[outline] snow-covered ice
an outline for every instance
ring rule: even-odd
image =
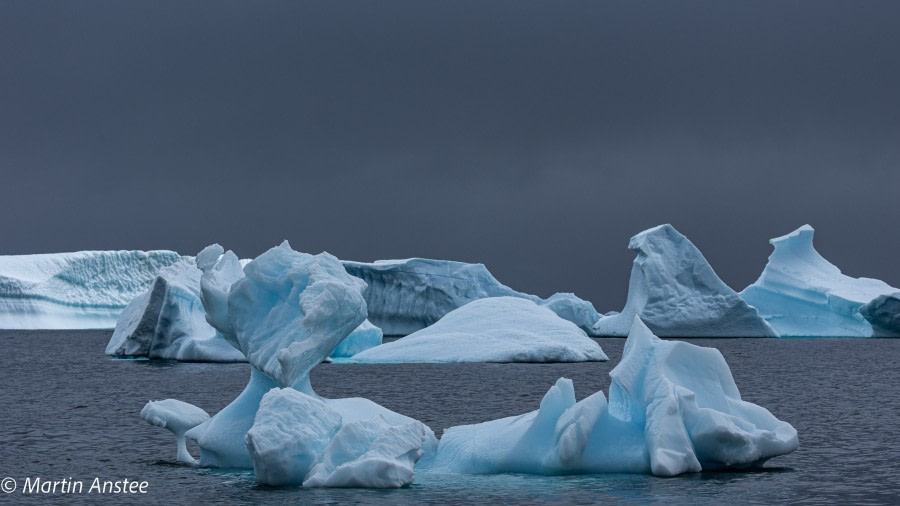
[[[682,342],[659,340],[638,318],[634,318],[621,362],[612,370],[609,403],[600,391],[576,403],[572,381],[562,378],[546,393],[538,411],[479,424],[453,427],[445,431],[431,467],[438,471],[478,474],[513,472],[539,474],[638,472],[669,476],[708,469],[760,466],[768,459],[794,451],[799,445],[796,431],[791,425],[776,418],[764,408],[742,400],[729,369],[719,351]]]
[[[570,293],[559,293],[545,300],[533,295],[518,292],[500,283],[483,264],[471,264],[452,261],[412,258],[403,260],[381,260],[371,263],[344,261],[343,264],[347,272],[365,281],[368,285],[364,293],[368,308],[369,319],[387,335],[407,335],[422,329],[436,322],[449,312],[477,299],[504,296],[524,298],[539,304],[543,304],[589,333],[600,316],[591,304]]]
[[[637,252],[632,268],[625,308],[618,314],[604,316],[596,323],[594,330],[597,335],[610,336],[626,336],[631,328],[634,317],[638,315],[655,334],[665,337],[777,337],[776,333],[757,312],[719,278],[696,246],[668,223],[644,231],[631,238],[628,248]]]
[[[810,225],[805,225],[787,235],[769,240],[775,248],[758,280],[740,293],[749,304],[753,305],[781,336],[800,337],[871,337],[874,333],[872,326],[860,312],[860,308],[882,295],[891,295],[899,290],[879,280],[867,278],[855,278],[842,274],[839,268],[829,262],[816,251],[813,244],[814,230]],[[885,321],[883,317],[878,317],[878,322]]]
[[[196,460],[191,456],[186,447],[185,438],[186,431],[206,421],[210,418],[204,410],[186,402],[173,399],[168,399],[160,401],[150,401],[145,405],[140,414],[141,418],[152,425],[166,428],[175,434],[177,442],[177,460],[183,463],[196,464]]]
[[[13,329],[110,329],[115,327],[118,316],[130,301],[145,291],[152,282],[161,268],[178,262],[183,256],[171,251],[83,251],[68,253],[0,256],[0,328]]]
[[[436,323],[403,338],[362,352],[347,361],[368,363],[391,362],[564,362],[603,361],[608,359],[600,346],[573,323],[559,317],[556,313],[529,300],[515,297],[491,297],[475,300],[448,313]]]
[[[197,442],[201,452],[200,466],[256,469],[259,483],[285,484],[303,482],[303,462],[311,462],[310,453],[317,453],[314,486],[403,486],[411,480],[412,455],[434,454],[437,443],[431,428],[363,398],[324,399],[315,394],[309,382],[309,372],[366,319],[366,308],[362,296],[363,282],[347,274],[337,259],[325,252],[316,256],[296,252],[285,242],[254,259],[241,270],[236,256],[214,245],[197,256],[197,264],[201,269],[201,298],[208,322],[229,342],[237,347],[251,364],[250,380],[244,391],[231,403],[208,420],[187,431],[186,436]],[[281,441],[283,434],[328,434],[324,429],[338,416],[341,427],[324,446],[312,441]],[[411,423],[422,435],[416,448],[411,450],[409,437],[394,437],[409,432]],[[327,406],[311,414],[310,406]],[[361,478],[359,473],[383,472]],[[302,400],[284,388],[303,396]]]

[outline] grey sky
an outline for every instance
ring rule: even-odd
[[[360,260],[417,256],[484,262],[506,285],[541,295],[572,290],[605,311],[622,306],[633,254],[625,248],[630,235],[668,221],[699,246],[724,280],[739,290],[758,276],[771,249],[766,240],[809,222],[817,229],[818,250],[850,275],[867,275],[900,285],[900,236],[893,227],[900,174],[900,1],[611,2],[433,1],[350,2],[60,1],[0,1],[0,168],[3,214],[0,220],[0,254],[97,249],[174,249],[189,255],[214,241],[249,258],[287,238],[296,249]]]

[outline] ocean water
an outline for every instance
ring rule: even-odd
[[[109,359],[103,353],[110,331],[0,331],[0,478],[15,478],[19,489],[10,494],[0,493],[0,503],[44,501],[47,496],[20,493],[25,478],[82,480],[85,493],[93,479],[148,481],[146,495],[56,494],[55,502],[80,501],[176,503],[199,502],[242,503],[510,503],[720,504],[724,503],[887,504],[900,502],[900,366],[900,340],[824,339],[699,339],[690,341],[722,351],[745,400],[762,405],[797,428],[802,446],[794,454],[770,460],[760,471],[708,472],[665,478],[641,475],[595,475],[552,477],[517,475],[468,476],[419,473],[413,487],[396,490],[269,488],[256,486],[251,474],[196,469],[175,464],[175,441],[168,431],[148,425],[137,416],[146,401],[172,397],[191,402],[214,414],[239,394],[250,375],[247,364],[189,364]],[[446,427],[518,414],[536,409],[544,393],[561,375],[573,379],[578,399],[609,386],[608,373],[621,357],[624,339],[600,339],[610,362],[578,364],[501,364],[319,365],[311,375],[315,391],[326,397],[363,396],[427,423],[439,434]]]

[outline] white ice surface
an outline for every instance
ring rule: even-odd
[[[369,363],[412,362],[564,362],[603,361],[608,359],[600,346],[573,323],[559,317],[556,313],[529,300],[515,297],[490,297],[475,300],[447,314],[436,323],[398,340],[356,354],[347,361]]]
[[[177,442],[177,460],[183,463],[196,464],[196,460],[187,451],[185,440],[185,432],[211,418],[204,410],[186,402],[173,399],[167,399],[160,401],[150,401],[145,405],[140,414],[141,418],[152,425],[166,428],[175,434]]]
[[[701,253],[689,240],[670,225],[666,224],[646,230],[631,238],[628,248],[637,252],[632,268],[626,305],[620,313],[602,317],[594,327],[595,334],[605,336],[627,336],[635,316],[639,316],[655,334],[666,337],[777,337],[776,333],[757,312],[719,278]]]

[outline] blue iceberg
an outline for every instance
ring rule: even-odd
[[[368,285],[364,292],[371,322],[382,329],[386,335],[407,335],[429,326],[441,319],[444,315],[474,300],[491,297],[519,297],[546,306],[563,318],[570,320],[589,334],[600,316],[591,303],[583,300],[570,293],[559,293],[545,300],[533,295],[518,292],[500,283],[483,264],[473,264],[451,261],[412,258],[403,260],[381,260],[371,263],[344,261],[343,264],[348,273],[365,281]]]
[[[639,318],[634,318],[621,362],[612,370],[609,402],[600,391],[576,403],[572,382],[562,377],[545,395],[538,410],[525,414],[477,424],[449,428],[444,433],[431,466],[435,471],[476,474],[505,473],[564,474],[632,472],[668,476],[703,470],[762,466],[768,459],[795,451],[799,445],[796,431],[791,425],[776,418],[764,408],[742,400],[725,360],[717,350],[675,341],[660,341]]]
[[[620,313],[603,316],[594,327],[595,334],[605,336],[628,336],[634,317],[638,316],[657,335],[665,337],[777,337],[776,333],[764,319],[733,290],[721,280],[695,245],[669,224],[647,229],[631,238],[628,248],[637,252],[632,269],[625,308]]]
[[[608,359],[599,345],[572,322],[563,319],[549,309],[526,299],[514,297],[491,297],[475,300],[450,312],[434,324],[398,340],[366,350],[353,356],[349,361],[366,363],[431,362],[563,362],[604,361]]]
[[[866,278],[855,278],[842,274],[839,268],[829,262],[816,251],[813,245],[814,229],[807,224],[786,235],[769,241],[775,247],[759,279],[741,292],[741,296],[759,312],[782,337],[872,337],[875,333],[872,323],[860,312],[860,308],[881,296],[890,296],[899,290],[879,280]],[[879,325],[891,321],[891,316],[877,316],[879,306],[883,314],[890,304],[876,303],[865,312]]]

